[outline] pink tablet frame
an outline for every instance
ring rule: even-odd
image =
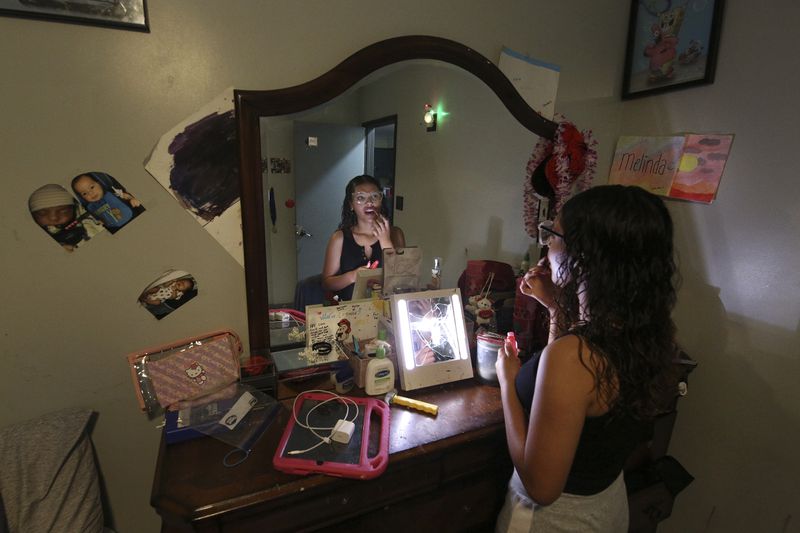
[[[283,456],[286,445],[295,427],[295,416],[291,417],[280,441],[273,458],[273,465],[277,470],[292,474],[304,475],[318,473],[340,477],[360,479],[372,479],[383,473],[388,466],[390,407],[383,401],[372,398],[346,397],[355,402],[363,412],[360,455],[359,464],[341,463],[330,461],[325,461],[319,464],[317,460]],[[372,457],[367,457],[371,425],[369,422],[374,411],[381,419],[381,429],[378,454]],[[332,398],[330,394],[315,392],[306,392],[300,394],[294,405],[295,414],[300,414],[304,400],[322,401]]]

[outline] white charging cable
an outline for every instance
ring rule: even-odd
[[[295,450],[287,452],[287,455],[295,455],[305,453],[314,449],[323,444],[330,444],[333,439],[340,442],[348,443],[354,429],[354,423],[358,416],[359,411],[358,404],[350,398],[325,390],[310,390],[306,392],[322,393],[331,395],[331,397],[320,402],[307,411],[304,424],[298,419],[297,414],[296,406],[299,395],[293,401],[292,411],[296,425],[307,429],[321,441],[316,444],[303,450]],[[309,419],[312,412],[321,406],[332,401],[340,401],[346,408],[345,416],[338,420],[333,427],[317,427],[311,426]],[[355,415],[352,420],[348,420],[349,412],[350,408],[348,402],[352,404],[355,408]],[[316,430],[330,430],[329,436],[321,436]],[[343,435],[339,439],[334,434]]]

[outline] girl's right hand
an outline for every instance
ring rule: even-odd
[[[525,274],[520,284],[520,291],[524,294],[535,299],[549,310],[555,309],[555,296],[557,288],[552,281],[551,272],[547,258],[541,258],[538,263]]]
[[[424,346],[415,356],[415,364],[418,366],[426,365],[435,362],[435,354],[433,350],[428,346]]]
[[[378,238],[382,249],[388,248],[392,248],[393,244],[391,238],[391,225],[388,219],[379,214],[373,221],[373,236]]]

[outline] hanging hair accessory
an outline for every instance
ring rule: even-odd
[[[553,206],[547,218],[553,219],[566,201],[574,193],[590,188],[596,170],[597,154],[596,150],[597,142],[593,137],[591,130],[578,130],[574,124],[563,119],[558,126],[553,140],[543,138],[538,141],[527,164],[523,198],[524,198],[523,215],[526,232],[533,238],[537,238],[542,206],[542,202],[548,202]]]

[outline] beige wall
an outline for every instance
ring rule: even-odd
[[[682,403],[671,451],[697,479],[678,499],[675,512],[662,531],[800,531],[800,457],[796,451],[800,438],[800,238],[800,184],[796,168],[795,126],[799,118],[797,96],[800,91],[800,72],[779,51],[798,50],[789,29],[800,24],[800,6],[788,0],[757,5],[750,2],[727,2],[715,84],[624,104],[622,112],[622,133],[656,134],[679,131],[732,132],[736,135],[717,199],[710,207],[680,202],[670,202],[677,229],[677,244],[684,281],[676,314],[680,339],[688,352],[701,363],[690,379],[690,393]]]
[[[0,198],[0,244],[2,248],[0,323],[1,425],[67,406],[85,406],[100,413],[93,437],[111,500],[115,526],[121,533],[159,530],[149,498],[159,433],[137,410],[124,354],[145,347],[227,326],[247,337],[242,268],[144,171],[142,163],[161,135],[229,86],[248,89],[286,87],[319,75],[351,53],[376,40],[404,34],[434,34],[463,42],[496,62],[502,45],[562,66],[558,109],[583,127],[592,127],[600,143],[600,181],[617,136],[621,133],[666,133],[685,130],[733,131],[737,136],[718,200],[711,206],[671,203],[686,282],[677,314],[682,343],[700,363],[681,408],[672,451],[698,479],[680,498],[663,531],[711,531],[798,530],[796,471],[800,471],[792,442],[798,442],[798,268],[798,181],[792,174],[791,120],[800,83],[791,59],[790,34],[800,21],[797,6],[784,0],[767,9],[732,1],[725,23],[716,84],[623,104],[619,100],[628,2],[460,1],[423,2],[347,1],[268,2],[262,1],[150,0],[151,34],[0,17],[1,108],[0,171],[5,188]],[[114,236],[103,234],[72,255],[64,252],[31,223],[26,203],[30,191],[47,182],[63,183],[83,170],[103,170],[115,176],[144,203],[148,211]],[[161,271],[172,267],[191,271],[200,283],[200,296],[159,323],[134,303],[139,291]],[[510,183],[521,180],[524,167],[503,170]],[[506,231],[523,231],[517,218],[502,220]],[[484,199],[463,198],[465,212],[479,207]],[[494,142],[516,142],[501,132]],[[532,145],[515,157],[524,163]]]

